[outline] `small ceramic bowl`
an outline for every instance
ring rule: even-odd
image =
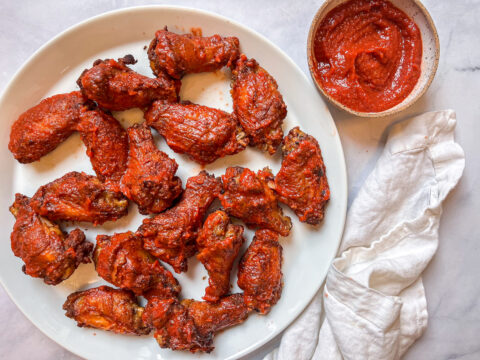
[[[307,55],[309,67],[312,78],[320,92],[334,104],[340,108],[348,112],[361,117],[380,117],[395,114],[406,109],[417,101],[426,91],[430,85],[435,75],[438,65],[440,53],[440,46],[438,34],[432,18],[422,3],[418,0],[388,0],[395,6],[407,14],[417,25],[421,32],[423,50],[421,68],[421,73],[417,83],[412,91],[403,101],[391,108],[380,112],[361,112],[353,110],[334,99],[326,92],[317,81],[314,75],[314,62],[313,45],[315,34],[324,17],[333,9],[337,6],[349,0],[326,0],[315,15],[310,28],[307,43]]]

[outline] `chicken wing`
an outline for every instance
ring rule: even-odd
[[[93,244],[84,240],[85,236],[81,230],[75,229],[67,235],[55,224],[35,213],[30,204],[30,199],[24,195],[16,194],[14,202],[9,211],[15,216],[16,220],[11,237],[11,246],[14,254],[22,259],[25,264],[22,269],[25,274],[43,279],[46,284],[55,285],[68,278],[81,263],[90,263],[89,256],[93,248]]]
[[[169,348],[175,350],[188,350],[194,353],[200,351],[205,352],[209,352],[213,350],[213,338],[214,334],[223,329],[243,322],[248,316],[250,309],[245,305],[242,294],[235,294],[221,298],[219,302],[213,303],[190,300],[185,300],[180,303],[176,300],[172,299],[160,299],[154,298],[150,299],[145,309],[143,317],[144,321],[156,330],[154,335],[157,341],[162,348]]]
[[[264,151],[274,154],[281,142],[283,137],[282,123],[287,113],[287,108],[279,91],[275,79],[253,59],[248,60],[245,55],[242,55],[237,63],[236,67],[233,71],[232,92],[233,104],[234,112],[250,139],[250,145],[256,146]]]
[[[91,222],[95,224],[102,224],[106,221],[113,221],[126,215],[128,211],[128,200],[120,193],[109,190],[97,177],[77,172],[70,172],[58,179],[39,188],[30,201],[30,205],[38,214],[47,218],[52,221],[62,220],[73,221],[82,221]]]
[[[154,336],[161,348],[169,348],[173,350],[187,350],[193,353],[200,352],[211,352],[213,348],[212,344],[214,336],[210,333],[203,335],[197,330],[194,320],[190,317],[186,308],[175,300],[170,299],[164,300],[160,300],[153,298],[148,300],[143,319],[151,326],[155,328]]]
[[[80,87],[82,92],[87,98],[96,102],[101,108],[119,111],[137,107],[142,108],[147,106],[155,100],[177,101],[181,82],[171,78],[162,72],[158,73],[158,77],[153,79],[139,74],[130,69],[127,65],[137,63],[132,55],[127,55],[117,61],[112,59],[100,60],[95,61],[92,68],[84,70],[77,82]]]
[[[282,287],[282,248],[278,241],[278,234],[272,231],[265,229],[257,231],[252,242],[240,261],[238,271],[238,286],[244,290],[244,299],[245,303],[249,308],[257,310],[262,314],[266,314],[270,311],[271,307],[277,303],[281,295]]]
[[[306,222],[313,225],[319,224],[322,220],[324,216],[325,206],[330,197],[330,191],[326,175],[326,171],[319,145],[315,138],[303,132],[297,127],[294,127],[284,139],[282,149],[283,159],[281,168],[275,179],[275,190],[279,196],[279,200],[287,205],[293,210],[302,222]]]
[[[172,266],[177,273],[187,270],[187,259],[195,254],[196,249],[195,242],[199,228],[201,225],[207,209],[221,190],[221,183],[218,179],[202,170],[197,176],[189,178],[187,182],[185,191],[179,203],[172,208],[152,218],[145,219],[136,233],[143,238],[144,244],[144,248],[156,257]]]
[[[168,157],[168,155],[157,149],[154,143],[153,137],[148,127],[144,124],[137,124],[127,130],[129,141],[129,151],[127,169],[121,180],[120,189],[128,198],[137,203],[141,214],[155,213],[159,213],[170,207],[173,202],[182,192],[182,182],[175,174],[177,170],[178,166],[175,160]]]
[[[101,286],[99,287],[73,293],[68,296],[63,308],[66,312],[66,316],[75,320],[79,327],[88,327],[115,332],[122,334],[145,335],[150,332],[150,327],[145,324],[142,319],[144,308],[139,306],[137,300],[132,292],[125,290],[114,289],[107,286]]]
[[[260,228],[265,228],[273,230],[284,236],[288,236],[291,226],[291,221],[289,217],[283,215],[283,211],[278,205],[277,199],[272,187],[274,187],[274,179],[270,169],[266,168],[255,173],[247,168],[237,167],[229,167],[224,175],[222,175],[223,187],[223,191],[219,196],[222,205],[227,213],[244,221],[249,227]]]
[[[22,163],[30,163],[36,161],[53,150],[74,132],[77,124],[80,120],[80,115],[86,108],[86,100],[79,91],[75,91],[70,93],[57,95],[44,99],[37,105],[24,112],[14,123],[11,128],[10,139],[8,147],[18,161]]]
[[[102,235],[97,235],[97,243],[94,253],[94,261],[97,272],[102,278],[116,286],[121,288],[130,290],[137,295],[153,296],[161,298],[166,298],[177,297],[181,290],[179,283],[168,270],[163,267],[156,259],[143,249],[142,239],[131,232],[116,234],[112,236]]]
[[[243,294],[232,294],[221,298],[215,303],[204,301],[184,300],[180,303],[187,309],[189,315],[193,320],[196,328],[200,335],[205,336],[212,335],[224,329],[244,322],[248,316],[250,310],[245,304]]]
[[[128,143],[126,133],[116,119],[99,109],[89,110],[92,106],[80,92],[71,92],[73,93],[56,95],[46,99],[20,116],[12,126],[10,137],[9,148],[17,160],[23,163],[33,162],[53,150],[76,130],[81,133],[81,137],[87,147],[87,153],[90,158],[94,169],[101,181],[107,180],[113,184],[119,181],[126,167],[128,151]]]
[[[198,251],[197,257],[207,270],[209,275],[209,285],[206,289],[203,299],[212,302],[218,301],[221,296],[225,295],[229,292],[230,278],[230,274],[233,264],[244,241],[243,234],[243,227],[239,225],[232,225],[228,215],[224,211],[218,210],[208,216],[196,240]]]
[[[154,127],[166,140],[168,145],[177,153],[186,154],[195,161],[201,164],[208,164],[225,155],[232,155],[244,150],[248,142],[245,134],[234,117],[224,111],[190,103],[168,103],[157,100],[144,115],[148,125]]]
[[[188,73],[211,72],[219,69],[225,66],[231,67],[239,55],[239,40],[235,37],[223,37],[216,35],[209,37],[196,36],[192,34],[187,34],[181,35],[170,32],[166,29],[157,31],[154,38],[151,42],[148,51],[148,55],[153,73],[158,74],[162,71],[166,71],[169,75],[177,79]]]
[[[117,185],[126,169],[128,157],[128,141],[126,132],[117,120],[112,116],[98,109],[84,112],[76,130],[80,131],[81,137],[87,148],[87,154],[90,158],[93,169],[102,182],[107,182],[113,185],[113,189],[117,191]]]
[[[178,305],[178,299],[172,297],[168,298],[152,296],[148,298],[148,302],[145,308],[145,310],[142,316],[143,322],[153,329],[158,329],[163,328],[169,319],[172,314],[173,307]]]

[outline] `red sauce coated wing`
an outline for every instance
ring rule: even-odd
[[[150,332],[150,328],[142,321],[143,308],[139,306],[133,293],[129,291],[116,289],[106,286],[102,286],[95,288],[70,294],[62,307],[66,312],[66,316],[77,321],[78,327],[88,327],[115,332],[122,334],[145,335]]]
[[[187,270],[187,259],[192,256],[196,251],[195,240],[204,217],[208,208],[221,190],[221,185],[220,180],[202,170],[197,176],[189,178],[186,185],[186,188],[180,201],[176,206],[152,218],[145,219],[136,233],[143,238],[144,244],[144,248],[156,257],[172,266],[177,273]]]
[[[150,320],[152,324],[156,325],[154,336],[161,348],[169,348],[173,350],[187,350],[193,353],[200,352],[211,352],[213,348],[212,344],[213,338],[212,334],[202,335],[197,329],[193,320],[189,315],[187,309],[175,300],[172,304],[171,300],[161,300],[153,299],[147,304],[145,318]]]
[[[126,64],[133,64],[137,61],[130,54],[116,61],[112,59],[100,60],[95,61],[94,66],[84,71],[77,82],[80,87],[83,94],[89,99],[94,101],[102,108],[110,110],[125,110],[136,107],[143,108],[149,105],[156,100],[178,101],[177,93],[180,87],[180,82],[171,78],[167,74],[159,73],[157,78],[150,78],[139,74],[130,69]]]
[[[91,222],[95,224],[102,224],[106,221],[113,221],[126,215],[128,211],[128,200],[120,193],[108,189],[97,177],[77,172],[70,172],[58,179],[45,185],[40,187],[32,198],[30,205],[36,212],[52,221],[62,220],[69,221],[82,221]]]
[[[128,158],[128,141],[126,132],[117,120],[112,116],[98,109],[95,110],[88,111],[83,114],[77,129],[80,133],[81,137],[87,148],[87,154],[90,158],[94,170],[98,177],[102,181],[107,181],[113,185],[117,185],[126,169]]]
[[[171,299],[165,299],[151,298],[146,306],[143,318],[146,323],[156,329],[154,336],[161,347],[176,350],[188,350],[193,353],[200,352],[210,352],[214,349],[212,345],[214,334],[223,329],[243,322],[247,317],[250,310],[245,304],[243,298],[243,294],[235,294],[221,298],[217,303],[189,300],[183,300],[180,304],[177,300]]]
[[[248,316],[250,310],[245,303],[243,294],[232,294],[221,298],[215,303],[205,301],[183,300],[181,304],[187,308],[189,316],[192,318],[199,333],[206,337],[209,334],[214,334],[224,329],[244,322]]]
[[[80,92],[75,91],[70,93],[57,95],[44,99],[37,105],[24,112],[12,125],[10,136],[9,149],[17,160],[22,163],[30,163],[36,161],[53,150],[70,136],[74,132],[81,115],[82,111],[86,109],[85,103],[86,101]]]
[[[68,234],[64,233],[57,225],[38,215],[31,207],[29,198],[20,194],[16,194],[14,202],[9,211],[15,216],[16,220],[11,237],[11,246],[14,254],[22,259],[25,264],[22,269],[24,273],[33,277],[42,278],[48,285],[55,285],[68,278],[81,263],[89,263],[93,244],[85,241],[85,236],[81,230],[76,229]]]
[[[326,171],[319,145],[315,138],[303,132],[297,127],[294,127],[285,138],[282,146],[283,158],[281,169],[275,178],[275,189],[279,196],[280,201],[286,204],[295,211],[300,221],[315,225],[320,223],[324,216],[325,206],[330,197],[330,191],[326,175]]]
[[[142,239],[131,232],[116,234],[112,236],[102,235],[97,235],[97,243],[94,253],[94,260],[96,269],[98,273],[102,278],[116,286],[121,288],[130,290],[137,295],[154,296],[161,298],[166,298],[177,297],[181,290],[179,283],[168,270],[163,267],[156,259],[143,249]]]
[[[127,130],[129,141],[129,146],[128,163],[126,171],[121,180],[121,190],[128,198],[137,203],[141,214],[159,213],[170,207],[173,202],[182,192],[182,184],[180,178],[175,176],[178,166],[175,160],[168,157],[168,155],[157,149],[154,143],[153,137],[148,127],[144,124],[136,124]]]
[[[154,127],[166,140],[168,145],[177,153],[186,154],[195,161],[201,164],[208,164],[225,155],[232,155],[244,150],[248,142],[245,134],[234,117],[224,111],[190,103],[176,104],[159,101],[153,104],[144,115],[148,125]]]
[[[239,264],[238,277],[238,286],[244,290],[244,299],[247,306],[258,311],[262,314],[266,314],[270,311],[271,307],[277,303],[280,298],[283,285],[281,268],[282,264],[282,248],[278,241],[278,236],[275,232],[268,230],[258,230],[253,240],[246,252],[243,256]]]
[[[252,171],[246,168],[238,167],[230,167],[222,177],[223,185],[223,191],[219,197],[223,207],[227,213],[244,221],[249,227],[260,228],[265,228],[273,230],[284,236],[288,235],[292,225],[289,217],[283,215],[283,211],[278,205],[276,194],[272,189],[274,186],[274,180],[273,175],[268,168],[261,170],[256,174]]]
[[[243,234],[243,227],[239,225],[231,225],[228,214],[220,210],[209,215],[206,220],[200,232],[196,241],[199,252],[197,257],[207,270],[209,275],[209,285],[206,289],[203,299],[209,301],[218,301],[220,297],[229,293],[230,287],[230,273],[236,258],[244,241]]]
[[[243,54],[233,71],[232,92],[233,104],[234,112],[243,128],[250,139],[250,144],[256,146],[264,151],[274,154],[281,142],[283,137],[282,123],[287,113],[287,108],[279,91],[275,79],[253,59],[248,60]]]
[[[225,66],[231,66],[238,57],[239,53],[239,40],[235,37],[223,37],[216,35],[209,37],[196,36],[192,34],[187,34],[181,35],[170,32],[166,28],[156,32],[155,37],[151,42],[148,50],[148,54],[153,72],[157,74],[164,71],[174,78],[179,79],[185,74],[190,73],[208,72],[217,70]]]

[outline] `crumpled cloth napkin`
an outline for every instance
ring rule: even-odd
[[[437,250],[439,223],[442,211],[442,202],[458,182],[463,172],[465,161],[463,149],[453,140],[456,121],[454,110],[427,113],[392,126],[385,148],[376,165],[353,202],[349,211],[339,255],[331,265],[324,286],[314,298],[307,308],[285,332],[279,347],[266,356],[264,360],[351,359],[399,359],[426,329],[428,318],[426,298],[421,275]]]

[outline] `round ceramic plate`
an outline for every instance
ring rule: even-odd
[[[295,64],[278,48],[265,38],[243,26],[218,15],[186,8],[158,6],[149,6],[121,10],[98,16],[73,27],[56,37],[34,54],[14,77],[0,100],[0,111],[3,120],[0,133],[4,148],[0,155],[0,160],[4,175],[0,178],[1,218],[0,223],[4,231],[4,240],[0,244],[0,278],[10,296],[29,319],[48,336],[72,352],[89,359],[198,359],[233,359],[246,355],[271,339],[289,325],[304,309],[319,288],[339,245],[344,225],[347,200],[346,173],[343,152],[337,130],[325,104],[312,84]],[[322,149],[332,194],[324,222],[318,228],[300,223],[292,212],[285,208],[285,213],[293,219],[293,229],[290,236],[280,240],[284,250],[284,287],[281,299],[267,316],[251,315],[245,323],[222,332],[215,337],[213,353],[200,355],[160,348],[153,337],[124,336],[98,330],[77,327],[74,321],[65,316],[61,306],[70,292],[97,286],[104,283],[96,274],[92,264],[81,265],[70,279],[54,287],[23,274],[21,260],[13,255],[8,239],[15,218],[7,211],[17,191],[31,197],[38,187],[74,170],[94,174],[78,134],[74,135],[52,152],[35,163],[22,165],[15,161],[7,147],[11,123],[24,111],[48,96],[77,89],[76,78],[98,58],[118,58],[131,53],[139,60],[132,68],[143,74],[152,76],[145,50],[157,29],[166,26],[173,32],[187,32],[194,27],[200,27],[205,35],[217,34],[235,36],[240,39],[242,52],[255,59],[274,76],[288,108],[288,114],[283,127],[285,132],[297,125],[317,138]],[[228,111],[232,110],[229,69],[216,72],[190,75],[183,79],[181,98]],[[239,154],[221,159],[205,167],[207,171],[221,175],[228,166],[237,165],[256,170],[269,166],[275,173],[280,169],[281,157],[279,153],[272,157],[251,147]],[[61,224],[68,230],[75,225],[86,231],[87,239],[95,243],[96,234],[109,234],[137,229],[143,218],[135,206],[131,204],[128,217],[96,227],[86,224]],[[207,284],[204,267],[193,257],[187,273],[176,276],[183,288],[182,297],[200,299]],[[179,162],[178,174],[184,181],[201,170],[200,166],[181,155],[173,153],[155,131],[157,146]],[[125,127],[143,120],[143,115],[139,108],[113,114]],[[233,292],[238,291],[235,272],[232,276]],[[247,245],[253,237],[253,231],[246,230]]]

